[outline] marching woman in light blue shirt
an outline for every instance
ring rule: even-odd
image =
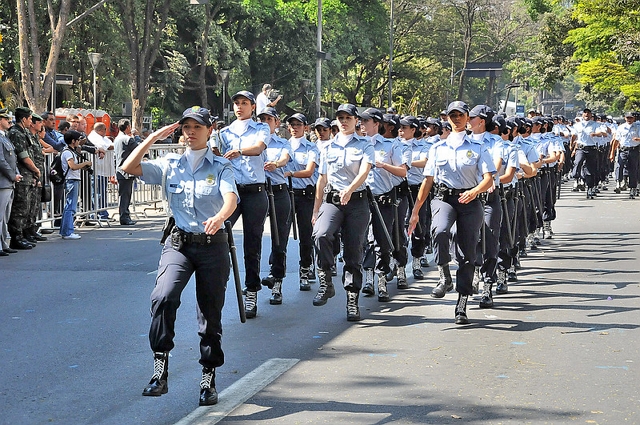
[[[362,290],[364,294],[371,295],[375,294],[373,278],[374,270],[378,278],[377,288],[378,296],[378,301],[389,301],[390,297],[387,288],[386,275],[391,271],[390,264],[392,250],[383,228],[389,235],[393,235],[394,230],[395,186],[393,177],[405,178],[408,166],[403,161],[403,148],[397,140],[384,138],[380,133],[382,128],[383,116],[382,112],[370,107],[361,114],[361,124],[375,151],[375,167],[370,170],[366,183],[370,188],[382,216],[382,223],[373,209],[371,217],[371,231],[363,263],[365,274],[365,281]]]
[[[432,222],[431,229],[434,247],[435,260],[440,272],[440,281],[431,293],[433,297],[440,298],[453,288],[451,276],[449,271],[451,230],[456,223],[456,233],[458,270],[456,274],[456,286],[459,294],[455,312],[455,323],[460,324],[468,323],[466,308],[468,297],[473,294],[472,284],[477,247],[483,220],[483,210],[478,195],[493,187],[493,176],[496,170],[490,155],[485,146],[469,137],[465,132],[469,117],[469,107],[465,102],[453,101],[447,108],[448,119],[453,129],[447,139],[434,144],[429,153],[429,159],[424,171],[425,177],[421,186],[410,218],[409,233],[413,232],[419,219],[419,211],[433,187],[436,193],[432,202]]]
[[[362,286],[362,270],[363,249],[370,213],[365,187],[365,181],[371,168],[375,163],[375,155],[373,147],[369,141],[355,133],[358,116],[357,108],[351,104],[343,104],[336,110],[339,132],[321,154],[319,171],[320,175],[317,183],[313,217],[314,227],[314,237],[318,258],[318,273],[319,289],[312,304],[319,306],[326,304],[327,300],[336,295],[331,276],[331,268],[334,264],[333,245],[336,231],[341,227],[344,247],[343,285],[347,294],[347,321],[357,321],[361,319],[358,303],[359,293]]]
[[[314,253],[312,230],[313,232],[312,218],[315,195],[315,187],[318,179],[317,166],[319,162],[319,148],[305,137],[306,128],[306,117],[301,114],[295,114],[287,120],[291,137],[289,141],[291,148],[291,159],[285,169],[285,177],[291,178],[295,207],[296,220],[298,228],[299,250],[299,290],[304,291],[310,291],[311,287],[309,282],[312,278],[311,274],[313,269]],[[330,120],[321,117],[316,123],[316,127],[322,127],[327,137],[331,135]]]
[[[150,345],[154,355],[154,373],[149,383],[142,392],[143,396],[159,396],[168,392],[167,382],[169,352],[174,348],[175,322],[181,295],[194,272],[197,305],[198,331],[200,338],[200,363],[203,367],[199,401],[200,406],[217,404],[218,396],[215,386],[215,368],[224,364],[224,354],[221,347],[222,325],[221,319],[230,267],[228,236],[224,230],[224,223],[235,210],[238,197],[232,169],[229,161],[213,154],[207,143],[212,131],[211,116],[207,109],[195,106],[185,110],[179,122],[162,128],[151,134],[131,153],[122,166],[125,172],[138,176],[148,184],[160,184],[168,200],[169,210],[176,221],[163,247],[154,289],[151,295],[151,324],[149,334]],[[183,155],[173,154],[161,159],[141,162],[144,155],[154,143],[171,135],[181,125],[187,149]]]
[[[246,273],[245,280],[246,287],[245,308],[247,318],[254,318],[257,314],[257,292],[261,289],[260,266],[263,230],[268,208],[268,200],[265,186],[266,180],[264,165],[264,151],[268,145],[270,137],[270,130],[267,124],[253,121],[252,116],[255,109],[255,99],[252,93],[245,91],[240,91],[233,96],[234,110],[237,119],[228,126],[220,130],[220,150],[224,157],[231,161],[238,189],[240,200],[238,207],[230,219],[233,225],[242,214],[243,230],[243,244],[245,268]]]
[[[274,202],[279,244],[276,246],[276,238],[271,237],[271,253],[269,257],[270,271],[269,276],[261,281],[263,285],[272,286],[272,294],[270,300],[271,305],[282,305],[282,285],[286,272],[286,253],[291,221],[291,205],[284,168],[290,159],[290,146],[288,140],[279,137],[275,132],[281,122],[275,108],[267,107],[261,111],[258,117],[262,122],[269,125],[271,135],[269,145],[264,152],[266,177],[270,179]]]

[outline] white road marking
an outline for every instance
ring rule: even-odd
[[[223,391],[219,395],[219,403],[213,406],[201,406],[175,424],[176,425],[212,425],[217,423],[228,415],[239,406],[256,394],[300,361],[297,359],[286,359],[274,358],[267,361],[257,368],[252,371]]]

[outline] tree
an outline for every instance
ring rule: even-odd
[[[603,99],[615,109],[627,108],[640,106],[639,90],[640,86],[640,52],[639,45],[640,22],[638,15],[640,0],[580,0],[575,3],[573,17],[581,24],[577,28],[570,30],[566,41],[575,47],[574,59],[580,63],[577,69],[580,82],[584,84],[583,95],[587,100],[596,101]]]
[[[136,128],[142,128],[143,114],[150,90],[150,82],[153,65],[158,57],[160,44],[166,24],[170,8],[171,0],[117,0],[117,5],[124,32],[123,33],[127,46],[130,66],[132,109],[132,125]],[[145,13],[137,13],[142,9]]]
[[[38,23],[38,15],[33,0],[17,0],[17,18],[18,24],[20,65],[22,88],[26,100],[31,110],[42,111],[46,109],[47,101],[51,94],[52,84],[55,78],[58,60],[67,25],[71,0],[61,0],[56,15],[53,4],[49,1],[47,9],[50,26],[47,36],[51,38],[48,55],[43,77],[41,79],[42,67],[42,59],[40,49],[45,44],[40,41],[44,38]]]

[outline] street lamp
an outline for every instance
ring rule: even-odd
[[[224,118],[225,124],[228,123],[228,115],[226,109],[226,97],[227,85],[227,81],[229,74],[229,70],[220,70],[219,73],[220,77],[222,80],[223,84],[222,105],[222,111]]]
[[[102,54],[93,52],[88,54],[88,56],[92,66],[93,70],[93,110],[97,109],[97,99],[96,76],[96,69],[101,60]]]

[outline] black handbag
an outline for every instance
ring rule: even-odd
[[[49,185],[43,185],[41,189],[41,202],[42,202],[46,203],[51,201],[52,197],[51,186]]]

